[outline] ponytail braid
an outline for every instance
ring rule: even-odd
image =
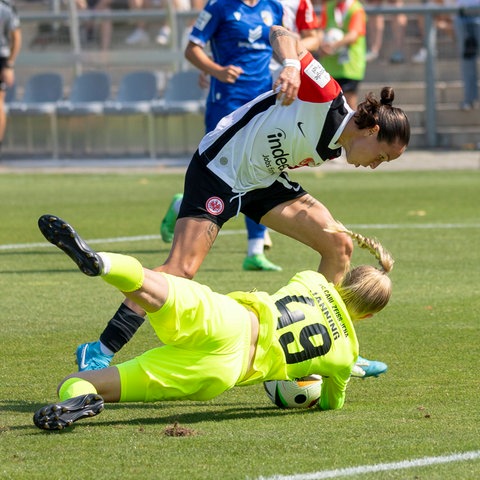
[[[337,223],[328,227],[324,231],[332,233],[344,233],[350,236],[358,245],[361,248],[367,249],[379,262],[382,269],[385,273],[389,273],[393,268],[394,260],[390,253],[375,239],[367,237],[355,232],[353,232],[340,223]]]
[[[338,222],[324,229],[330,233],[344,233],[350,236],[360,247],[368,250],[379,261],[380,269],[370,265],[362,265],[349,270],[335,287],[344,301],[351,316],[356,319],[361,318],[367,315],[376,313],[385,307],[389,300],[391,295],[391,280],[387,275],[393,268],[394,260],[390,253],[376,240],[351,231]]]

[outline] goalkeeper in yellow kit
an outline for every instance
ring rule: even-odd
[[[324,410],[343,408],[348,380],[358,355],[358,343],[352,321],[368,317],[379,311],[388,303],[391,292],[391,282],[387,274],[393,266],[393,259],[378,242],[349,231],[339,223],[331,227],[330,234],[346,233],[376,256],[382,268],[364,265],[349,270],[338,285],[329,284],[320,273],[312,271],[298,272],[288,284],[272,295],[262,292],[238,292],[222,295],[197,282],[144,268],[134,257],[112,253],[98,253],[91,249],[68,223],[53,215],[45,215],[39,218],[39,227],[46,238],[61,249],[74,260],[82,272],[90,276],[100,276],[145,310],[153,328],[163,344],[129,361],[104,369],[75,372],[63,379],[58,388],[60,401],[41,408],[34,415],[34,425],[47,430],[61,429],[82,418],[96,415],[103,410],[104,402],[149,402],[186,399],[204,401],[215,397],[235,386],[243,386],[270,380],[290,380],[314,374],[324,377],[319,407]]]

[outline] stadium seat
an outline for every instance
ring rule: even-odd
[[[152,71],[136,71],[125,74],[121,79],[116,99],[106,102],[103,111],[105,116],[127,116],[127,122],[131,116],[140,114],[147,120],[148,141],[148,150],[151,158],[155,158],[155,147],[154,128],[152,112],[152,107],[153,103],[158,97],[158,84],[156,74]],[[127,124],[125,134],[129,146],[130,143],[128,135],[131,130]]]
[[[31,121],[31,116],[49,116],[50,122],[52,153],[53,158],[58,158],[58,129],[56,111],[57,102],[63,97],[63,77],[58,73],[54,72],[36,73],[27,79],[22,99],[17,101],[13,100],[8,103],[8,111],[9,115],[20,116],[27,116],[27,138],[29,150],[33,151],[33,131]]]
[[[199,84],[199,74],[198,70],[187,70],[174,73],[167,81],[165,91],[161,99],[154,105],[152,109],[154,116],[163,116],[167,122],[169,117],[175,115],[183,117],[183,138],[184,151],[187,152],[190,146],[188,135],[187,116],[193,114],[203,114],[205,105],[206,90],[201,88]],[[164,137],[165,149],[169,152],[169,141],[168,122]]]
[[[105,102],[110,98],[111,86],[111,79],[108,73],[101,71],[90,71],[81,74],[75,77],[70,94],[67,100],[62,100],[57,103],[57,116],[66,118],[69,121],[67,138],[69,150],[71,147],[71,137],[72,129],[70,124],[73,117],[80,117],[84,116],[99,117],[103,116]],[[85,136],[87,147],[91,142],[92,131],[96,131],[92,122],[88,122]],[[82,122],[82,138],[84,133],[85,122]],[[97,132],[102,130],[96,128]]]
[[[5,96],[5,112],[8,113],[10,104],[16,99],[16,84],[11,85],[13,86],[7,88]]]

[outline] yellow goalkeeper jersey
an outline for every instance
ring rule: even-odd
[[[261,292],[234,292],[229,295],[237,301],[256,312],[260,320],[260,332],[253,370],[253,374],[239,381],[237,385],[247,385],[256,383],[260,380],[290,380],[314,374],[321,375],[323,379],[322,390],[319,406],[322,409],[339,409],[344,405],[346,387],[359,352],[357,337],[350,317],[344,303],[332,284],[316,271],[304,271],[295,275],[288,284],[272,295]]]

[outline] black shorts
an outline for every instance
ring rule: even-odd
[[[206,165],[207,160],[201,157],[197,151],[192,158],[186,173],[183,198],[178,218],[190,217],[201,218],[206,218],[210,220],[221,228],[224,223],[241,212],[258,223],[265,214],[279,204],[301,197],[307,193],[298,183],[291,181],[286,173],[282,173],[278,179],[269,187],[256,189],[243,194],[234,193],[230,186],[208,169]]]
[[[352,92],[356,93],[358,90],[360,82],[359,80],[340,78],[338,79],[336,78],[337,83],[341,86],[343,93]]]
[[[6,65],[8,62],[8,58],[6,57],[0,57],[0,91],[6,91],[7,87],[7,86],[3,79],[3,70],[5,69]]]

